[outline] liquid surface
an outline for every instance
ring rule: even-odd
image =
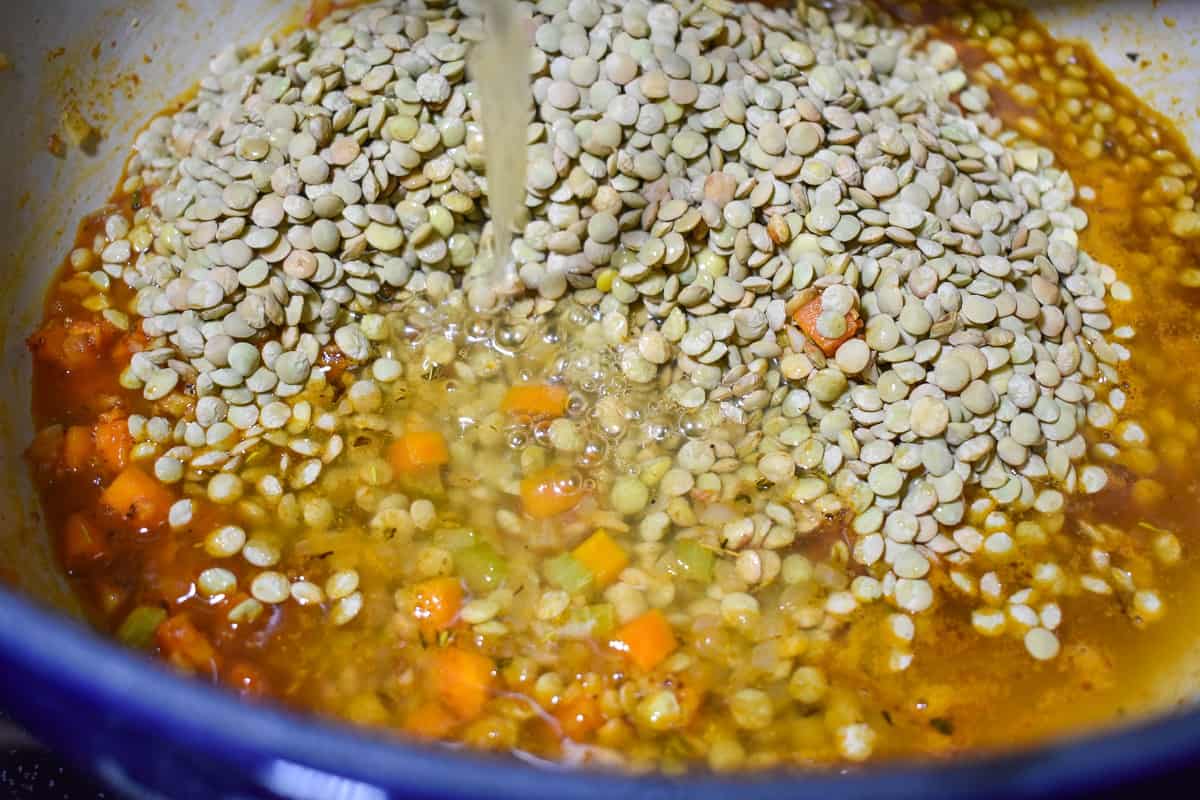
[[[46,325],[31,342],[38,358],[33,405],[42,432],[30,453],[65,565],[101,626],[191,672],[241,692],[388,730],[571,761],[679,768],[702,760],[719,769],[859,760],[867,725],[872,757],[942,756],[977,748],[1002,748],[1092,727],[1147,710],[1150,688],[1193,642],[1186,620],[1197,605],[1195,550],[1197,409],[1200,384],[1177,370],[1200,357],[1196,325],[1195,173],[1185,145],[1164,121],[1123,92],[1084,47],[1054,42],[1027,17],[984,9],[922,20],[955,49],[973,84],[989,87],[994,113],[1030,147],[1047,147],[1070,174],[1090,223],[1080,234],[1082,249],[1114,269],[1134,300],[1108,306],[1117,339],[1130,355],[1109,390],[1124,398],[1115,418],[1088,432],[1088,448],[1108,477],[1102,490],[1005,524],[1025,549],[989,571],[1004,587],[1039,580],[1041,618],[1062,614],[1058,656],[1035,662],[1021,636],[983,637],[976,617],[987,582],[959,592],[947,564],[930,573],[941,598],[932,610],[908,617],[886,603],[862,603],[846,619],[828,610],[830,598],[867,573],[849,559],[849,511],[842,501],[794,502],[792,489],[741,477],[747,426],[686,414],[658,384],[628,381],[596,306],[525,298],[493,318],[419,297],[397,298],[375,312],[370,338],[391,363],[366,375],[332,345],[321,350],[318,380],[265,438],[270,448],[240,466],[238,498],[185,484],[136,489],[173,513],[170,524],[137,525],[144,504],[115,515],[106,494],[131,462],[147,472],[180,437],[167,418],[196,419],[197,400],[178,393],[153,402],[123,386],[122,372],[150,340],[99,315],[89,274],[69,265],[49,296]],[[776,578],[755,586],[729,540],[706,534],[751,514],[764,498],[785,511],[796,537],[775,560]],[[698,518],[677,523],[696,535],[666,538],[645,520],[645,488],[627,478],[654,473],[695,501]],[[147,226],[146,189],[133,182],[80,231],[80,249],[104,251],[115,216]],[[671,458],[686,440],[706,437],[733,467],[728,481],[677,475]],[[1107,594],[1080,587],[1056,594],[1035,568],[1050,560],[1071,576],[1104,576]],[[134,292],[114,280],[105,310],[130,308]],[[304,464],[328,459],[318,478],[304,483]],[[713,600],[753,594],[755,610]],[[991,504],[967,520],[986,531]],[[1152,588],[1158,607],[1123,585]],[[489,166],[490,218],[500,219]]]

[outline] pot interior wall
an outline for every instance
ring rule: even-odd
[[[9,189],[0,196],[0,247],[7,276],[0,289],[0,499],[0,578],[42,601],[66,610],[77,610],[53,562],[21,455],[32,435],[29,407],[30,362],[23,341],[38,322],[46,283],[71,246],[78,219],[103,204],[113,189],[135,133],[204,71],[211,56],[233,43],[252,44],[263,34],[299,20],[305,0],[109,0],[10,0],[0,5],[0,47],[14,67],[0,75],[0,103],[9,112],[0,116],[0,180]],[[1032,4],[1055,34],[1088,40],[1113,71],[1180,127],[1192,143],[1200,146],[1200,81],[1179,79],[1179,74],[1197,75],[1195,36],[1200,30],[1200,5],[1189,0],[1160,0],[1153,8],[1140,0]],[[47,138],[57,129],[63,108],[76,107],[103,133],[92,153],[71,151],[61,160],[48,153]],[[1174,679],[1156,688],[1159,706],[1191,695],[1200,683],[1200,641]]]

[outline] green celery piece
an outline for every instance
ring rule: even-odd
[[[446,528],[438,531],[435,536],[435,541],[438,547],[452,551],[463,550],[476,545],[478,538],[473,530],[465,528]]]
[[[685,578],[705,583],[712,581],[715,559],[714,553],[694,540],[686,539],[679,539],[674,544],[674,551],[680,571]]]
[[[139,606],[132,611],[122,623],[117,632],[118,639],[128,646],[138,649],[147,649],[153,640],[156,629],[167,617],[166,611],[159,607],[149,606]]]
[[[544,567],[544,574],[549,581],[563,590],[573,594],[579,594],[590,588],[593,582],[594,578],[590,571],[581,563],[567,552],[545,562]]]
[[[566,621],[558,633],[565,639],[583,639],[603,637],[612,632],[616,625],[616,616],[614,607],[608,603],[599,603],[572,609],[569,613]]]

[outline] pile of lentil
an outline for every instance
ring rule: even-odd
[[[940,748],[944,718],[902,743],[888,712],[888,679],[920,664],[922,641],[969,632],[970,648],[1023,647],[1027,665],[1059,658],[1066,605],[1090,594],[1143,626],[1165,611],[1153,565],[1180,561],[1179,539],[1147,521],[1138,536],[1101,520],[1067,519],[1080,498],[1162,500],[1125,457],[1145,460],[1146,429],[1124,414],[1132,325],[1115,323],[1108,306],[1134,297],[1130,285],[1079,247],[1089,216],[1075,204],[1075,184],[1030,129],[1014,133],[989,111],[993,99],[950,44],[862,5],[768,8],[755,3],[523,2],[532,39],[527,220],[511,247],[520,285],[494,285],[480,106],[466,61],[483,32],[479,4],[400,0],[335,11],[318,25],[219,54],[194,97],[139,135],[116,210],[97,219],[31,346],[52,373],[40,386],[89,403],[45,426],[32,450],[45,486],[77,485],[97,513],[65,515],[64,561],[77,574],[96,577],[103,613],[131,643],[152,647],[184,670],[367,724],[564,759],[671,767],[699,760],[718,768],[847,760]]]

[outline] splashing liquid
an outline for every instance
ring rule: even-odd
[[[488,0],[485,4],[485,38],[475,49],[471,64],[480,99],[486,163],[487,191],[493,231],[493,286],[506,287],[516,282],[516,270],[511,255],[512,233],[524,205],[527,163],[526,140],[532,100],[529,78],[530,55],[528,38],[520,22],[516,0]]]

